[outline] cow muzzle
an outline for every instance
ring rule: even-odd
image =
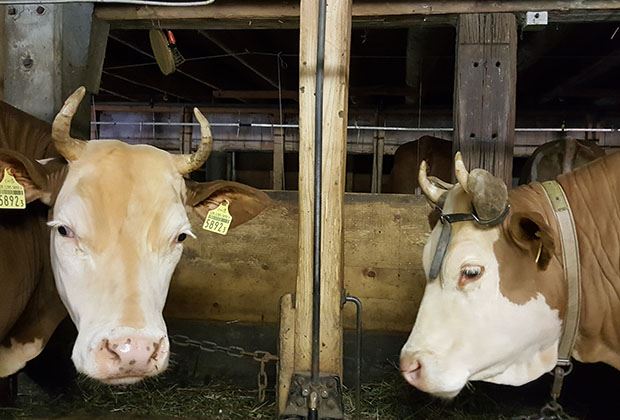
[[[408,383],[421,391],[428,393],[440,398],[451,399],[457,395],[466,384],[468,377],[467,373],[463,371],[463,375],[454,374],[449,377],[442,375],[440,370],[437,365],[437,361],[433,354],[424,352],[402,352],[400,359],[400,371],[404,378]]]
[[[155,336],[134,334],[111,338],[104,338],[99,341],[98,345],[91,350],[91,356],[94,363],[93,372],[84,372],[89,376],[105,383],[114,385],[135,383],[148,377],[154,376],[164,371],[168,365],[169,353],[169,342],[167,336]]]

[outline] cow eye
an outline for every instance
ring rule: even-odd
[[[480,278],[484,271],[484,267],[477,265],[464,265],[461,269],[459,280],[459,286],[462,287],[469,283],[476,281]]]
[[[179,234],[177,238],[177,242],[181,243],[182,242],[187,238],[187,234],[186,233],[182,233],[180,234]]]
[[[64,225],[61,225],[57,227],[57,229],[59,234],[64,237],[73,238],[74,236],[74,232],[68,227]]]

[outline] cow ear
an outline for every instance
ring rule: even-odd
[[[228,210],[232,217],[230,228],[234,228],[252,219],[260,213],[272,203],[268,195],[261,191],[243,184],[230,181],[217,181],[200,183],[188,180],[186,180],[187,194],[186,205],[192,208],[195,213],[201,218],[204,219],[209,211],[215,209],[224,201],[228,201],[229,205]]]
[[[26,201],[28,203],[38,200],[51,207],[64,177],[66,163],[59,164],[56,159],[43,161],[43,164],[16,151],[8,149],[0,149],[0,178],[4,176],[5,168],[9,168],[18,183],[23,186],[25,191]]]
[[[517,246],[529,254],[536,262],[540,270],[545,270],[548,266],[555,251],[555,245],[551,228],[545,221],[542,215],[536,212],[526,213],[517,213],[511,215],[509,220],[507,229],[509,235]]]

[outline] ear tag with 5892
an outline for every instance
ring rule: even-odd
[[[218,207],[208,212],[203,225],[203,229],[209,231],[222,235],[226,235],[232,221],[232,217],[228,210],[229,205],[228,201],[223,201]]]
[[[4,175],[0,184],[0,209],[25,209],[26,207],[25,191],[23,186],[19,184],[12,174],[9,168],[5,168]]]

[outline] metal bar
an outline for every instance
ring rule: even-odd
[[[351,125],[347,127],[349,130],[372,131],[378,130],[391,131],[420,132],[453,132],[453,128],[449,128],[443,127],[439,128],[425,127],[408,127],[366,126]],[[575,128],[516,128],[515,131],[520,132],[620,132],[620,128]],[[210,123],[211,127],[266,128],[299,128],[299,124],[283,124],[261,123]],[[130,126],[135,125],[153,125],[182,126],[186,125],[199,126],[198,123],[160,122],[114,122],[106,121],[96,122],[92,121],[90,125],[126,125]]]
[[[361,419],[361,380],[362,358],[362,302],[358,297],[347,295],[345,298],[345,302],[351,302],[355,304],[356,308],[356,373],[355,406],[356,418]]]

